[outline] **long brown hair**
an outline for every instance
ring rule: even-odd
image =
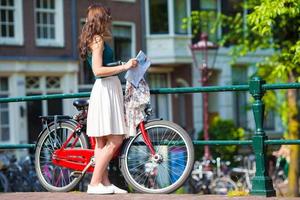
[[[80,57],[84,60],[89,50],[89,45],[93,42],[93,38],[95,35],[99,35],[103,37],[104,35],[108,30],[108,25],[111,20],[110,9],[98,3],[95,3],[88,7],[87,12],[86,18],[86,22],[83,27],[82,30],[81,34],[79,38],[79,49]]]

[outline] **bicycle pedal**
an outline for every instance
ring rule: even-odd
[[[84,174],[80,171],[73,171],[72,173],[71,171],[70,177],[77,178],[83,175]]]

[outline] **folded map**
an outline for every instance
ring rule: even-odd
[[[126,73],[125,75],[125,79],[133,84],[133,86],[137,88],[141,79],[143,78],[145,73],[149,67],[150,67],[151,63],[150,59],[147,57],[143,51],[141,51],[137,54],[136,58],[138,62],[138,66],[134,68],[129,69]]]

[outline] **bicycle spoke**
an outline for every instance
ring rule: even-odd
[[[138,179],[139,181],[139,177],[143,177],[141,176],[147,173],[145,170],[144,172],[137,176],[136,178],[139,183]]]
[[[174,172],[175,175],[180,176],[180,174],[175,173],[175,170],[171,170],[170,168],[166,168],[163,163],[162,166],[170,172],[172,172],[172,175]]]
[[[133,170],[145,164],[143,163],[139,165],[129,170]]]
[[[140,147],[136,146],[134,146],[136,150],[145,154],[146,155],[150,155],[150,152],[148,152],[144,150]]]

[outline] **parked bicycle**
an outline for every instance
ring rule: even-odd
[[[149,119],[152,110],[149,104],[145,110],[144,114],[145,118],[137,127],[137,136],[124,140],[122,147],[114,158],[119,159],[121,172],[128,184],[136,191],[146,193],[171,193],[180,187],[188,177],[192,169],[194,160],[194,150],[192,141],[186,131],[176,124],[172,122],[160,119]],[[72,190],[81,181],[85,174],[93,171],[94,163],[94,155],[95,139],[86,135],[86,124],[88,101],[83,99],[72,102],[79,112],[72,117],[63,115],[45,116],[41,117],[43,123],[45,127],[41,132],[38,138],[35,151],[35,167],[39,180],[44,188],[49,191],[60,192],[64,192]]]
[[[8,192],[9,190],[9,183],[7,178],[5,174],[4,173],[4,172],[7,168],[8,164],[9,166],[9,161],[5,158],[4,158],[2,153],[0,153],[0,192]]]
[[[26,175],[22,173],[22,168],[17,161],[17,159],[15,155],[13,154],[5,154],[7,155],[2,155],[2,160],[7,160],[7,164],[8,163],[3,171],[5,175],[7,178],[9,185],[9,191],[12,192],[18,192],[29,191],[30,189],[30,182],[27,181],[26,176]]]
[[[209,168],[207,171],[207,166],[211,165],[210,164],[210,160],[205,160],[205,159],[201,161],[196,160],[193,167],[189,181],[189,189],[191,193],[198,194],[196,193],[210,194],[209,186],[213,176],[213,171]]]
[[[28,183],[27,187],[25,188],[21,186],[20,188],[24,189],[22,190],[24,191],[37,192],[44,191],[37,177],[33,160],[33,156],[32,155],[28,155],[23,157],[22,157],[19,162],[20,168],[21,166],[22,177],[25,183]],[[24,190],[25,189],[27,190]]]
[[[9,190],[9,184],[6,176],[0,171],[0,193],[3,192],[8,192]]]
[[[232,169],[232,174],[236,179],[236,181],[238,188],[247,192],[250,192],[252,188],[252,184],[251,181],[252,179],[255,175],[256,170],[255,157],[254,155],[250,155],[248,156],[237,156],[236,155],[235,160],[241,163],[241,165]]]
[[[280,156],[276,158],[276,162],[274,167],[275,167],[273,172],[271,175],[272,180],[274,189],[277,191],[280,196],[284,196],[284,192],[283,188],[285,188],[288,183],[288,165],[289,165],[287,161],[284,157]]]
[[[228,165],[231,163],[222,161],[219,157],[215,160],[208,160],[204,158],[202,161],[195,161],[194,165],[194,169],[192,171],[191,176],[189,180],[189,185],[192,193],[215,194],[226,194],[230,191],[238,189],[234,181],[230,177]]]
[[[36,176],[31,156],[25,156],[18,160],[14,154],[5,152],[0,154],[0,192],[26,192],[41,191],[43,190]]]
[[[9,190],[9,184],[8,180],[6,176],[2,171],[5,170],[5,169],[7,165],[4,161],[0,159],[0,192],[8,192]]]

